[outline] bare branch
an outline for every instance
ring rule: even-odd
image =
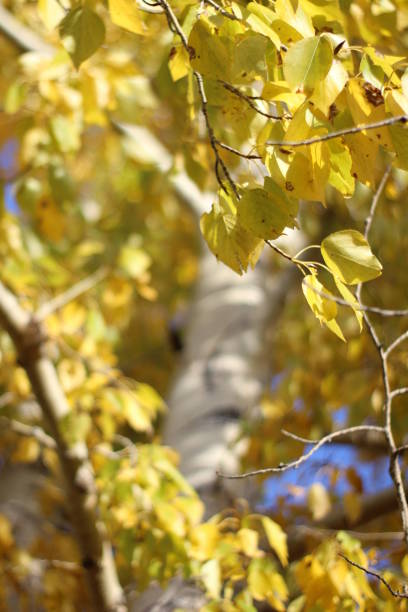
[[[29,425],[16,420],[1,416],[0,419],[0,424],[2,424],[4,428],[8,429],[20,435],[27,437],[32,437],[36,439],[41,445],[47,448],[56,448],[56,444],[54,439],[45,432],[41,427]]]
[[[376,209],[378,205],[379,201],[391,172],[392,167],[390,163],[386,168],[381,180],[373,197],[369,213],[365,220],[364,225],[364,235],[367,240],[372,224]]]
[[[254,160],[261,160],[263,157],[257,154],[246,154],[241,152],[237,149],[228,145],[217,140],[216,142],[218,146],[232,153],[245,159]]]
[[[325,436],[318,441],[309,441],[308,443],[313,444],[313,447],[306,453],[297,459],[288,463],[281,463],[276,467],[264,468],[255,470],[241,474],[235,474],[235,475],[218,472],[218,476],[228,479],[241,479],[249,477],[286,471],[293,468],[297,468],[304,463],[324,445],[331,442],[335,439],[342,436],[351,434],[358,431],[371,431],[384,432],[384,427],[365,425],[361,425],[359,426],[351,427],[333,432]]]
[[[292,147],[297,147],[315,144],[321,142],[323,142],[347,135],[359,133],[365,130],[371,130],[380,128],[399,123],[405,124],[408,120],[408,115],[400,115],[369,124],[362,124],[323,135],[297,141],[267,141],[265,144],[269,146]]]
[[[408,387],[401,387],[403,388],[398,388],[391,391],[390,394],[390,398],[392,399],[397,396],[401,395],[406,394],[408,393]]]
[[[408,548],[408,504],[401,469],[396,451],[397,449],[392,429],[392,401],[395,396],[406,392],[403,388],[391,391],[388,368],[387,357],[389,353],[384,348],[375,328],[370,319],[367,312],[363,312],[363,316],[370,336],[378,354],[380,362],[384,392],[384,430],[390,454],[389,463],[389,472],[395,486],[402,522],[405,543]],[[365,238],[368,239],[373,220],[381,195],[391,171],[390,166],[387,166],[373,199],[368,217],[365,224]],[[357,301],[361,303],[362,282],[357,286],[356,295]]]
[[[387,359],[389,355],[399,344],[408,339],[408,330],[402,334],[393,341],[384,352],[384,353]],[[407,313],[408,315],[408,310]]]
[[[373,570],[370,570],[351,560],[342,553],[338,553],[340,557],[342,557],[346,562],[355,567],[361,570],[368,575],[376,578],[383,583],[388,590],[395,598],[399,598],[408,599],[408,592],[405,592],[406,585],[404,585],[404,591],[398,591],[394,590],[386,579],[379,573]]]
[[[351,536],[362,541],[367,541],[371,542],[376,541],[402,541],[404,537],[403,531],[385,532],[370,532],[358,531],[346,529],[342,529],[341,531],[345,531]],[[296,525],[295,529],[306,535],[311,535],[323,539],[337,534],[340,530],[314,526],[315,525]]]
[[[46,303],[39,307],[35,315],[37,321],[41,322],[57,310],[63,307],[80,296],[82,294],[88,291],[104,279],[108,273],[108,269],[104,267],[98,270],[94,273],[75,284],[63,293],[58,295]]]

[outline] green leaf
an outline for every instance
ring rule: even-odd
[[[261,521],[267,538],[270,546],[274,550],[283,566],[287,566],[288,560],[287,537],[280,525],[275,522],[267,517],[262,517]]]
[[[368,281],[377,277],[381,274],[382,268],[381,264],[371,251],[369,244],[361,233],[355,230],[343,230],[334,233],[325,238],[321,245],[321,251],[325,262],[335,276],[339,276],[340,280],[347,284],[355,284]]]
[[[325,36],[307,38],[292,45],[284,57],[283,68],[285,77],[292,89],[302,89],[307,93],[312,92],[315,87],[325,78],[329,71],[333,60],[333,52],[331,44]]]
[[[236,205],[232,197],[222,192],[219,192],[219,201],[214,203],[210,213],[204,213],[201,218],[200,227],[210,249],[215,255],[219,259],[239,274],[242,275],[247,269],[250,264],[253,268],[261,253],[263,242],[244,228],[240,223],[236,214]]]
[[[104,41],[105,35],[105,27],[103,22],[97,14],[86,6],[84,7],[78,7],[70,11],[62,21],[59,28],[60,37],[65,48],[71,57],[76,68],[77,68],[99,48]]]
[[[297,213],[298,203],[287,195],[272,179],[268,178],[265,181],[265,189],[257,189],[247,190],[240,201],[238,207],[238,222],[250,232],[259,238],[266,239],[274,239],[281,235],[285,227],[295,227],[296,223],[294,219]]]

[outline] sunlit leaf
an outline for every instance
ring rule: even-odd
[[[216,257],[226,264],[239,274],[241,274],[246,271],[249,265],[254,266],[260,255],[263,245],[262,240],[255,236],[244,227],[240,223],[236,213],[236,205],[232,197],[219,192],[219,201],[214,203],[210,213],[205,213],[201,218],[200,227],[209,247]]]
[[[137,34],[143,34],[145,30],[141,17],[141,12],[136,3],[129,0],[109,0],[109,11],[113,23],[130,31]]]
[[[355,284],[368,281],[377,277],[381,274],[382,268],[381,264],[371,251],[369,244],[361,233],[355,230],[341,230],[330,235],[323,240],[321,246],[322,255],[327,265],[340,280],[347,284]]]
[[[294,89],[300,89],[306,92],[312,92],[316,85],[325,78],[330,69],[333,58],[333,53],[331,44],[325,36],[315,36],[317,37],[307,38],[292,45],[284,57],[283,67],[285,77],[289,84]]]
[[[282,529],[279,524],[273,521],[267,517],[262,517],[261,521],[270,546],[274,550],[283,566],[287,566],[288,560],[287,537]]]
[[[238,221],[242,226],[257,237],[265,239],[272,239],[276,238],[281,234],[285,227],[294,227],[296,224],[294,219],[297,213],[298,204],[295,200],[291,198],[270,179],[265,180],[265,189],[258,189],[246,190],[238,205]]]

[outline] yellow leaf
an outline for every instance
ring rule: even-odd
[[[361,515],[362,510],[361,499],[361,495],[351,491],[349,491],[344,494],[343,501],[346,515],[350,522],[353,524],[357,522]]]
[[[354,178],[372,189],[374,189],[376,181],[376,176],[375,172],[376,166],[376,160],[379,148],[378,144],[373,142],[365,135],[361,133],[357,133],[345,137],[345,141],[350,152],[352,160],[352,168],[351,173]]]
[[[13,462],[30,463],[36,461],[39,456],[40,452],[40,446],[38,442],[35,438],[29,437],[23,437],[18,440],[17,445],[12,454],[11,458]]]
[[[240,543],[240,548],[247,556],[252,557],[256,556],[258,552],[258,533],[254,530],[246,528],[243,528],[238,531],[237,536]]]
[[[355,230],[343,230],[334,233],[325,238],[321,244],[321,250],[323,259],[334,275],[339,277],[341,281],[347,284],[355,284],[371,280],[381,275],[382,268],[381,264],[371,251],[369,244],[361,233]]]
[[[265,558],[261,559],[253,559],[250,564],[248,570],[248,587],[251,594],[256,600],[263,601],[267,601],[272,605],[275,610],[282,611],[286,610],[284,603],[288,596],[288,591],[282,577],[276,571],[274,563],[270,559]]]
[[[324,324],[343,341],[345,341],[344,335],[335,319],[338,310],[335,301],[324,295],[331,296],[331,292],[318,280],[316,274],[315,273],[305,276],[302,283],[302,289],[306,299],[311,309],[319,321]]]
[[[156,513],[163,527],[168,531],[180,537],[185,536],[186,530],[186,522],[183,514],[170,503],[164,502],[163,500],[159,500],[155,507]]]
[[[113,23],[136,34],[143,34],[145,30],[141,17],[140,10],[137,5],[137,3],[131,0],[109,0],[109,11]]]
[[[146,409],[139,402],[136,394],[126,390],[118,390],[115,392],[119,395],[122,408],[122,413],[131,427],[136,431],[149,431],[151,428],[151,422]]]
[[[408,577],[408,554],[405,554],[401,562],[401,566],[404,576]]]
[[[121,248],[118,260],[118,266],[133,278],[140,278],[147,271],[151,264],[151,257],[143,250],[141,248],[135,247],[129,244],[124,246]]]
[[[70,393],[70,392],[84,384],[86,377],[86,370],[84,364],[78,360],[76,361],[72,359],[62,359],[58,365],[58,374],[63,388],[66,393]]]
[[[314,35],[315,31],[311,18],[305,12],[302,7],[300,2],[293,3],[291,0],[276,0],[274,7],[276,13],[279,18],[279,23],[276,24],[276,30],[282,38],[285,29],[287,30],[289,37],[293,40],[310,37]],[[287,39],[281,42],[289,42]],[[296,11],[294,10],[294,6],[297,6]],[[293,38],[293,34],[298,37]]]
[[[365,83],[363,79],[353,78],[348,80],[345,90],[347,93],[347,104],[355,124],[358,125],[381,121],[386,118],[385,104],[380,91]],[[381,145],[389,151],[393,150],[392,142],[387,128],[381,128],[361,132],[371,141]]]
[[[201,578],[205,586],[207,592],[210,597],[214,599],[218,599],[220,595],[221,589],[221,571],[218,559],[212,559],[203,564],[200,572]]]
[[[316,84],[311,100],[326,116],[328,114],[330,106],[334,103],[336,99],[343,89],[348,79],[348,75],[346,70],[341,62],[335,59],[328,73],[324,79]]]
[[[12,528],[10,523],[7,517],[0,513],[0,552],[6,551],[13,547],[14,541],[12,533]]]
[[[323,35],[306,38],[292,45],[284,56],[283,63],[283,69],[285,77],[291,88],[309,93],[325,78],[329,71],[333,60],[333,54],[332,45],[326,37]]]
[[[212,523],[205,523],[195,527],[191,533],[191,541],[192,545],[191,554],[194,558],[203,561],[211,558],[214,554],[215,549],[220,537],[218,526]]]
[[[296,227],[295,217],[297,213],[298,205],[297,201],[289,197],[270,177],[265,178],[265,189],[258,189],[246,190],[238,205],[238,220],[244,228],[256,236],[263,239],[274,239],[281,235],[285,227]]]
[[[230,81],[230,71],[231,57],[230,50],[227,45],[227,39],[221,37],[214,33],[213,29],[209,23],[203,19],[196,21],[189,38],[189,45],[192,50],[192,56],[191,63],[192,67],[203,75],[208,76],[212,79],[220,79],[226,81]]]
[[[261,521],[267,538],[270,546],[274,550],[283,566],[287,566],[288,560],[287,537],[279,524],[267,517],[262,517]]]
[[[285,186],[286,190],[291,196],[312,201],[319,201],[325,204],[325,188],[329,178],[330,174],[329,151],[326,143],[317,143],[308,147],[306,152],[296,152],[290,165],[286,175],[286,182]]]
[[[351,306],[355,314],[357,321],[359,325],[360,332],[362,331],[363,325],[363,316],[362,312],[359,307],[359,304],[355,297],[352,293],[340,280],[340,279],[334,276],[334,280],[337,287],[343,299],[347,301]]]
[[[50,30],[54,29],[63,18],[65,13],[61,5],[55,0],[38,0],[38,11],[41,18],[46,27]]]
[[[254,267],[263,247],[263,241],[249,232],[240,224],[236,214],[236,206],[231,196],[219,192],[219,202],[214,203],[210,213],[205,213],[201,218],[200,227],[210,249],[215,255],[219,259],[239,274],[242,275],[247,269],[249,264]]]
[[[309,488],[307,497],[307,501],[308,507],[311,513],[314,520],[319,520],[325,517],[329,512],[331,508],[331,503],[329,495],[326,489],[322,484],[317,482],[312,484]]]
[[[49,198],[44,196],[38,202],[36,208],[36,220],[39,231],[44,237],[53,242],[59,242],[63,237],[65,229],[65,221],[64,217],[57,206],[54,201]]]
[[[334,301],[320,294],[332,295],[317,278],[316,274],[310,274],[304,277],[302,285],[302,289],[308,303],[317,318],[322,322],[326,322],[334,319],[337,315],[337,306]]]
[[[173,81],[177,81],[187,75],[190,69],[190,63],[188,54],[186,50],[183,45],[179,45],[172,48],[170,53],[169,64],[169,68]]]

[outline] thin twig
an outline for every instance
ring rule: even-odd
[[[266,145],[270,146],[291,147],[299,147],[327,141],[347,135],[359,133],[365,130],[370,130],[384,127],[398,123],[405,124],[408,120],[408,115],[400,115],[376,122],[367,124],[362,124],[326,134],[297,141],[266,141]]]
[[[373,570],[370,570],[351,560],[342,553],[338,553],[340,557],[342,557],[346,562],[355,567],[361,570],[368,575],[372,576],[376,578],[383,583],[388,590],[394,597],[399,598],[408,599],[408,593],[394,590],[386,579],[379,573]]]
[[[242,99],[255,111],[259,114],[267,118],[277,120],[281,120],[286,118],[290,119],[292,115],[286,114],[282,115],[278,115],[265,112],[258,108],[253,101],[253,97],[248,96],[240,91],[240,90],[229,83],[223,81],[219,81],[224,87],[226,89],[238,97]],[[260,99],[259,97],[255,99]]]
[[[402,476],[401,468],[399,463],[397,449],[392,429],[392,399],[397,395],[399,390],[392,391],[390,385],[387,358],[389,352],[384,348],[375,328],[370,319],[367,312],[363,312],[363,316],[370,336],[377,351],[380,361],[384,393],[384,430],[390,454],[389,467],[389,472],[395,486],[401,517],[405,543],[408,548],[408,504]],[[387,166],[373,199],[365,225],[365,238],[368,239],[369,234],[380,198],[391,170],[390,166]],[[360,303],[362,283],[357,286],[356,295],[357,301]]]
[[[408,444],[406,444],[399,447],[394,451],[395,455],[399,456],[408,450]]]
[[[395,397],[408,393],[408,387],[400,387],[402,388],[397,388],[391,391],[390,394],[390,398],[392,399]]]
[[[204,0],[206,4],[207,4],[211,6],[221,14],[226,17],[232,20],[241,21],[241,19],[234,14],[229,12],[222,7],[213,0]]]
[[[63,307],[77,298],[84,293],[88,291],[104,279],[108,273],[108,269],[105,267],[99,269],[94,273],[75,284],[66,291],[58,295],[39,307],[35,315],[36,320],[40,322],[44,320],[51,314]]]
[[[365,541],[398,541],[403,540],[404,535],[402,531],[390,532],[364,532],[346,529],[340,529],[354,538]],[[296,525],[295,530],[317,537],[322,538],[332,535],[336,535],[339,533],[339,529],[335,529],[315,526],[311,525]]]
[[[236,155],[245,159],[254,160],[261,160],[263,157],[257,154],[246,154],[241,152],[237,149],[220,141],[217,140],[217,145],[222,148]]]
[[[402,334],[393,341],[387,348],[384,352],[386,357],[388,358],[389,354],[400,344],[404,341],[408,339],[408,330]],[[407,313],[408,315],[408,310]]]
[[[376,209],[378,205],[379,201],[391,172],[392,167],[390,163],[386,168],[381,180],[375,193],[372,201],[369,213],[364,223],[364,235],[367,241],[372,224]]]
[[[309,451],[297,459],[288,463],[282,463],[275,467],[263,468],[240,474],[228,474],[217,472],[218,476],[228,479],[243,479],[248,477],[286,471],[293,468],[297,468],[304,463],[321,448],[321,447],[339,437],[361,431],[373,431],[384,432],[384,428],[378,426],[362,425],[347,428],[333,432],[322,438],[317,442],[309,441],[313,446]]]
[[[29,425],[16,420],[1,416],[0,419],[0,424],[6,428],[16,433],[25,437],[32,437],[36,439],[40,445],[49,448],[56,448],[56,444],[55,440],[44,431],[41,427],[37,426]]]
[[[279,247],[269,240],[265,240],[265,243],[273,250],[281,256],[283,257],[292,263],[299,263],[294,261],[294,258],[287,253],[281,249]]]
[[[233,180],[226,165],[220,155],[218,149],[219,143],[214,134],[213,128],[209,119],[208,110],[208,103],[202,76],[197,70],[193,70],[193,74],[195,78],[201,103],[201,110],[204,118],[209,139],[210,145],[213,150],[215,158],[215,171],[218,183],[223,190],[227,191],[218,170],[220,167],[236,198],[240,198],[237,186]],[[191,49],[188,43],[188,40],[176,16],[167,0],[158,0],[165,13],[170,29],[173,29],[180,39],[189,56],[191,55]]]

